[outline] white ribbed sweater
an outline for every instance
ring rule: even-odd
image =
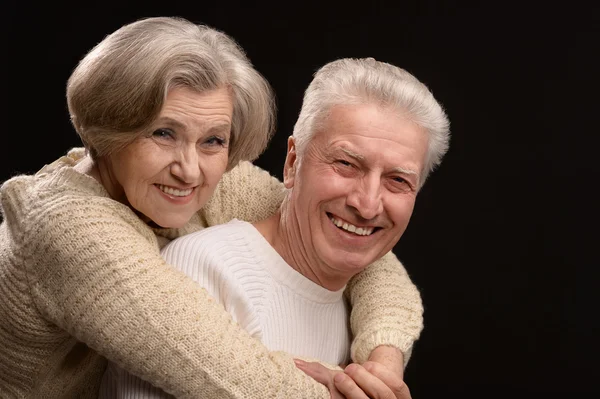
[[[312,358],[336,365],[347,363],[349,359],[350,339],[347,307],[343,297],[343,290],[330,291],[313,282],[292,268],[251,224],[236,219],[226,224],[212,227],[177,239],[166,246],[161,252],[166,261],[191,277],[207,290],[250,335],[264,343],[271,350],[280,350],[302,358]],[[101,399],[124,397],[131,399],[163,398],[170,397],[110,362],[101,387]]]
[[[246,398],[330,398],[327,390],[296,368],[289,354],[270,351],[237,325],[225,311],[192,279],[166,264],[160,255],[160,243],[207,226],[224,223],[234,218],[253,222],[268,217],[279,205],[283,196],[282,183],[246,161],[225,175],[208,204],[184,228],[152,230],[127,207],[111,199],[105,189],[93,178],[79,173],[72,167],[83,153],[78,149],[31,176],[18,176],[1,185],[0,198],[4,220],[0,226],[0,397],[96,397],[107,358],[177,397]],[[347,291],[352,306],[351,325],[355,337],[352,346],[352,357],[361,363],[377,345],[390,344],[407,353],[422,329],[422,308],[419,293],[396,258],[390,253],[358,275],[348,284]]]

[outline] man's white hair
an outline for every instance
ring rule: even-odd
[[[377,104],[383,107],[395,109],[402,115],[427,131],[429,140],[428,150],[420,182],[421,187],[430,173],[438,166],[448,149],[450,136],[449,121],[444,111],[427,87],[411,74],[402,68],[370,58],[359,59],[348,58],[337,60],[326,64],[315,73],[314,78],[305,92],[302,106],[299,117],[295,125],[293,133],[299,156],[316,131],[321,129],[333,106],[342,105]]]

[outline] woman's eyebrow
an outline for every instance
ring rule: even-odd
[[[168,116],[163,116],[156,119],[156,124],[165,124],[169,126],[173,127],[177,129],[186,130],[188,129],[188,125],[176,119],[172,118]],[[220,123],[211,127],[205,132],[208,134],[223,134],[231,132],[231,124],[227,123]]]
[[[176,119],[166,116],[160,116],[156,121],[157,124],[161,124],[163,123],[176,128],[182,129],[186,129],[187,125]]]
[[[224,134],[231,133],[231,124],[226,123],[222,123],[211,127],[207,132],[209,134]]]

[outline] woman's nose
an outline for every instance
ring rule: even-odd
[[[181,181],[188,184],[198,184],[200,179],[201,179],[202,173],[199,162],[199,158],[195,144],[194,146],[187,146],[186,148],[180,149],[176,157],[176,159],[171,166],[171,173]]]

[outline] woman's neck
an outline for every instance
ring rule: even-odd
[[[115,189],[116,185],[112,184],[112,180],[110,176],[109,170],[106,166],[105,163],[100,160],[96,161],[86,154],[86,156],[79,161],[74,167],[76,171],[90,176],[97,180],[107,191],[112,199],[121,202],[124,196],[121,189],[120,191]]]
[[[88,154],[87,154],[77,162],[73,168],[78,172],[84,174],[88,175],[92,177],[102,184],[102,182],[98,173],[97,166],[96,164]]]

